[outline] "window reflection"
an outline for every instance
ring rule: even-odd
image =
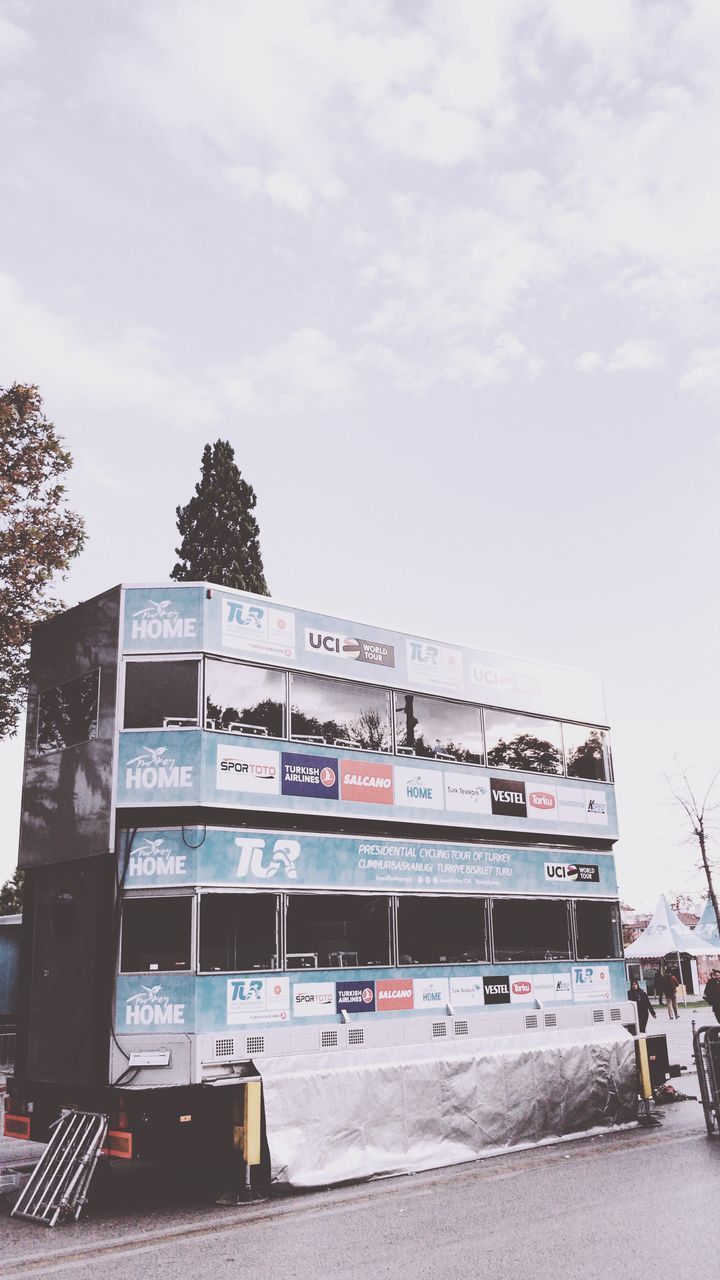
[[[130,729],[197,726],[199,664],[195,661],[156,662],[130,662],[126,664],[124,727]]]
[[[395,708],[396,738],[399,754],[455,760],[468,763],[481,764],[483,757],[482,725],[479,709],[471,705],[410,694],[395,693]]]
[[[390,692],[357,683],[293,674],[291,688],[291,735],[294,740],[345,747],[388,752],[391,748],[391,736],[389,706]]]
[[[606,731],[585,726],[565,723],[563,727],[565,747],[567,776],[602,781],[610,781],[609,737]]]
[[[485,899],[450,899],[407,896],[400,899],[398,909],[399,963],[404,964],[464,963],[485,961],[487,957]]]
[[[622,956],[619,911],[616,905],[607,903],[576,901],[577,953],[578,959],[618,958]]]
[[[192,903],[190,897],[167,897],[160,899],[138,899],[126,900],[123,907],[121,972],[189,969],[191,961],[191,925]]]
[[[484,713],[487,754],[487,762],[490,767],[503,767],[555,774],[563,774],[562,736],[559,722],[486,709]]]
[[[97,736],[99,685],[99,671],[97,669],[40,692],[39,703],[37,741],[37,752],[44,753],[77,745]]]
[[[571,950],[568,905],[565,901],[495,900],[492,906],[495,961],[518,960],[536,961],[571,958]]]
[[[285,732],[285,673],[277,670],[237,663],[208,660],[206,664],[206,727],[264,736],[283,737]]]
[[[388,898],[383,896],[342,895],[337,894],[314,894],[305,896],[289,896],[287,912],[287,968],[346,967],[365,965],[388,964],[390,960]]]

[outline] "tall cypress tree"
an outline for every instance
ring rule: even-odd
[[[253,512],[257,500],[253,488],[243,479],[234,459],[234,450],[228,441],[217,440],[214,445],[207,444],[203,451],[200,482],[195,486],[195,494],[185,506],[176,508],[178,530],[181,536],[181,545],[175,550],[179,558],[170,575],[175,581],[209,581],[229,587],[268,595],[259,542],[259,528]]]

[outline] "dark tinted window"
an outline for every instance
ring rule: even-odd
[[[515,960],[539,961],[571,958],[568,905],[565,901],[495,900],[492,907],[495,957],[496,961]]]
[[[399,964],[459,963],[483,961],[487,959],[485,899],[465,899],[402,897],[399,903],[398,916]]]
[[[479,765],[483,759],[482,727],[480,710],[470,705],[409,694],[395,693],[396,742],[400,754],[450,759]]]
[[[609,739],[606,731],[568,723],[563,725],[567,776],[607,782],[610,778]]]
[[[294,739],[351,748],[385,751],[391,750],[390,695],[387,691],[358,683],[293,674],[291,686],[291,734]]]
[[[288,901],[287,920],[287,968],[320,967],[347,967],[366,964],[388,964],[390,959],[388,911],[388,898],[374,896],[313,894],[304,896],[291,896]]]
[[[276,968],[276,896],[271,894],[206,894],[201,898],[200,915],[200,968],[204,971],[235,971]]]
[[[174,727],[197,724],[197,708],[199,663],[193,661],[154,662],[127,662],[125,673],[125,703],[124,728],[131,729]]]
[[[619,908],[614,904],[586,901],[576,901],[577,955],[579,959],[618,958],[622,956]]]
[[[121,970],[125,972],[164,970],[186,970],[190,968],[191,950],[191,916],[192,900],[187,897],[166,897],[161,899],[133,899],[125,901],[123,911]]]
[[[504,767],[554,774],[563,774],[562,736],[559,722],[511,713],[486,709],[484,713],[487,756],[487,763],[491,768]]]
[[[44,753],[69,747],[89,740],[97,735],[99,684],[99,671],[97,669],[40,693],[38,722],[37,745],[38,752]]]
[[[283,737],[285,733],[285,705],[286,699],[285,672],[237,663],[208,660],[206,664],[206,723],[208,728],[224,729],[261,736]]]

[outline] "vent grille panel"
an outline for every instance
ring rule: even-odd
[[[467,1036],[469,1033],[469,1026],[467,1020],[460,1020],[455,1022],[454,1027],[456,1037],[457,1036]]]
[[[605,1019],[604,1009],[593,1009],[593,1023],[603,1023]]]
[[[233,1038],[219,1038],[215,1040],[214,1053],[216,1058],[232,1056],[234,1053],[235,1044]]]
[[[264,1052],[265,1041],[263,1036],[247,1036],[247,1042],[246,1051],[248,1054]]]
[[[617,1008],[613,1008],[610,1012],[611,1021],[621,1021],[622,1013],[621,1015],[621,1010]]]
[[[362,1045],[364,1042],[364,1028],[350,1028],[348,1032],[348,1045]]]
[[[447,1036],[447,1024],[443,1022],[432,1022],[432,1034],[433,1038],[439,1038]]]
[[[551,1028],[557,1026],[557,1015],[554,1013],[546,1013],[544,1016],[544,1024],[546,1028]]]
[[[530,1014],[525,1016],[525,1025],[526,1029],[537,1029],[539,1024],[537,1014]]]
[[[321,1047],[336,1047],[338,1043],[338,1034],[337,1030],[325,1030],[321,1032]]]

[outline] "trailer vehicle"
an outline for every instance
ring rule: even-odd
[[[635,1019],[626,1002],[614,850],[617,827],[609,738],[601,685],[595,677],[348,622],[204,583],[115,588],[36,628],[32,648],[20,855],[26,877],[15,1076],[10,1081],[5,1133],[43,1140],[62,1109],[78,1107],[109,1116],[106,1151],[121,1158],[203,1156],[219,1169],[242,1155],[246,1171],[261,1164],[259,1080],[265,1082],[269,1146],[291,1121],[266,1097],[299,1098],[293,1121],[303,1144],[301,1066],[327,1078],[328,1055],[354,1053],[357,1066],[407,1058],[460,1062],[464,1045],[525,1036],[529,1045],[599,1044]],[[613,1124],[627,1118],[602,1101],[597,1112]]]

